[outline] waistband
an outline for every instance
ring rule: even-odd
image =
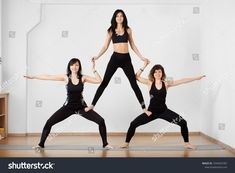
[[[123,53],[113,52],[113,55],[122,56],[129,56],[129,52],[127,53]]]

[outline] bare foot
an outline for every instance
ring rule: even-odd
[[[188,142],[186,143],[185,143],[184,147],[187,149],[195,149],[195,147]]]
[[[108,144],[108,145],[105,146],[104,149],[109,150],[114,148],[112,146]]]
[[[87,112],[93,109],[95,107],[92,105],[90,106],[89,106],[84,109],[85,111],[86,112]]]
[[[125,142],[124,144],[119,147],[121,148],[128,148],[129,147],[129,143]]]
[[[31,148],[38,152],[40,152],[44,149],[40,146],[38,145],[34,146]]]

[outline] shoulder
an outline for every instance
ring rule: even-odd
[[[151,80],[147,78],[146,80],[145,78],[146,84],[150,89],[153,83],[153,81],[151,81]]]
[[[132,33],[132,29],[130,28],[131,27],[127,28],[127,33],[130,34]]]
[[[114,33],[110,30],[111,31],[107,31],[107,35],[111,37],[113,34]]]
[[[88,76],[86,75],[82,75],[81,78],[81,82],[84,83],[86,82]]]
[[[170,88],[169,87],[169,83],[166,81],[162,81],[165,86],[166,89]]]
[[[162,80],[162,83],[166,86],[169,84],[164,80]]]
[[[61,76],[65,81],[68,80],[68,76],[66,74],[62,74]]]
[[[152,87],[153,83],[154,82],[149,80],[148,83],[148,85],[147,85],[149,89],[149,91]]]
[[[69,77],[67,75],[63,75],[64,79],[64,80],[66,84],[67,85],[69,81]]]

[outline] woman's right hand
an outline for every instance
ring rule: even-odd
[[[86,107],[85,106],[84,111],[87,112],[93,109],[95,107],[92,105]]]
[[[152,115],[152,112],[147,110],[148,109],[144,109],[144,113],[148,116]]]
[[[144,64],[144,68],[151,62],[147,59],[145,59]]]
[[[35,77],[33,76],[24,76],[25,78],[30,79],[35,79]]]
[[[149,64],[150,62],[151,61],[147,58],[144,58],[143,56],[142,61],[146,62],[145,61],[147,61]]]

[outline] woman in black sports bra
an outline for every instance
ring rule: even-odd
[[[146,111],[144,100],[141,92],[137,84],[135,76],[134,70],[129,53],[128,46],[128,42],[133,50],[139,58],[143,61],[149,62],[149,60],[143,57],[139,51],[138,50],[135,44],[132,36],[132,32],[128,25],[127,19],[125,14],[123,10],[119,9],[115,11],[111,20],[111,25],[108,29],[107,31],[107,35],[105,43],[98,55],[93,57],[93,60],[97,60],[105,53],[108,48],[111,41],[112,39],[113,45],[114,53],[113,53],[106,69],[104,77],[102,82],[97,90],[91,105],[87,110],[93,109],[97,102],[100,97],[107,86],[109,82],[113,75],[119,67],[122,68],[130,83],[132,88],[133,89],[138,100],[143,110]]]
[[[95,63],[93,60],[93,71],[95,76],[93,77],[85,75],[82,75],[82,69],[81,64],[79,59],[74,58],[69,61],[67,68],[67,75],[42,75],[28,76],[24,76],[28,79],[48,80],[59,81],[64,81],[66,84],[67,93],[67,97],[66,101],[63,106],[52,115],[47,121],[44,127],[41,135],[41,139],[38,145],[33,147],[33,149],[40,150],[44,148],[44,144],[51,130],[52,126],[64,120],[74,114],[78,114],[89,120],[94,122],[99,125],[99,130],[102,140],[104,149],[111,149],[112,147],[108,144],[107,140],[107,136],[105,122],[103,118],[99,114],[92,110],[85,112],[84,109],[87,105],[83,99],[83,95],[82,94],[85,82],[94,84],[101,83],[102,80],[98,73],[95,69]]]
[[[166,104],[166,100],[167,90],[171,87],[176,86],[182,84],[188,83],[193,81],[202,79],[202,78],[206,76],[204,75],[198,77],[186,78],[180,80],[176,80],[168,83],[164,81],[166,76],[165,73],[164,68],[160,65],[154,65],[152,69],[150,71],[149,77],[148,79],[141,77],[141,74],[144,70],[148,63],[146,62],[145,61],[144,67],[140,68],[136,75],[136,79],[140,82],[148,86],[149,88],[150,100],[150,104],[147,112],[140,115],[131,122],[126,137],[125,145],[124,143],[121,147],[122,148],[127,148],[131,139],[134,135],[136,128],[140,126],[148,123],[158,118],[160,118],[172,123],[179,125],[181,128],[181,133],[183,137],[185,144],[185,148],[191,149],[195,148],[189,143],[189,139],[187,123],[181,116],[167,108]]]

